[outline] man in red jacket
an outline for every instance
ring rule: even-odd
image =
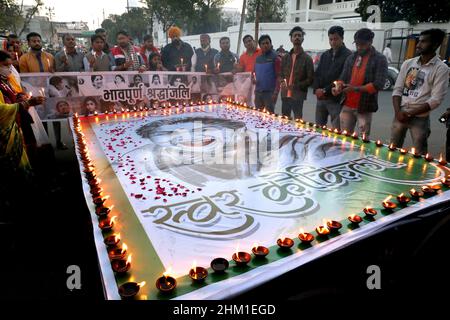
[[[140,50],[140,53],[147,68],[148,71],[150,69],[149,66],[150,61],[149,56],[153,53],[159,53],[159,51],[154,45],[154,41],[152,35],[145,35],[143,41],[144,39],[144,43]]]
[[[116,70],[121,71],[137,71],[142,72],[146,71],[146,67],[144,61],[141,56],[139,47],[133,46],[130,42],[129,36],[127,32],[123,31],[119,31],[117,34],[117,46],[116,46],[110,50],[115,60]]]

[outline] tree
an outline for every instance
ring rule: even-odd
[[[230,21],[222,16],[222,7],[228,0],[198,0],[194,7],[194,19],[191,19],[188,25],[188,32],[193,34],[206,33],[216,32],[221,31],[230,25],[232,23]]]
[[[129,12],[124,13],[120,15],[111,15],[106,19],[101,24],[104,29],[108,31],[108,42],[112,43],[116,43],[116,33],[121,30],[127,31],[130,35],[132,37],[139,40],[140,43],[143,39],[144,35],[147,33],[148,21],[147,11],[142,8],[130,8]]]
[[[222,17],[222,7],[228,0],[142,0],[142,3],[146,4],[146,8],[158,21],[162,26],[165,33],[171,26],[175,25],[185,30],[189,34],[193,34],[217,32],[231,25],[231,22],[227,19]]]
[[[34,4],[30,8],[25,9],[23,2],[19,5],[16,0],[0,0],[0,30],[6,31],[10,31],[20,36],[24,33],[27,29],[33,17],[37,14],[39,10],[43,5],[42,0],[34,0]]]
[[[363,21],[367,21],[368,18],[373,15],[372,10],[368,13],[366,12],[368,7],[372,5],[376,5],[380,8],[381,14],[381,22],[393,22],[403,20],[405,20],[412,24],[416,24],[422,22],[434,22],[432,23],[447,22],[450,20],[450,0],[438,1],[408,0],[361,0],[355,12],[360,14]]]
[[[161,23],[164,32],[166,32],[171,26],[176,25],[184,29],[189,19],[193,19],[194,13],[194,5],[195,1],[191,0],[145,0],[145,3],[147,3],[147,8],[152,11],[157,20]]]
[[[256,13],[258,5],[260,7],[260,11],[259,22],[263,23],[266,22],[284,22],[286,17],[287,11],[286,0],[249,0],[247,6],[247,15],[246,22],[255,22],[256,18]]]

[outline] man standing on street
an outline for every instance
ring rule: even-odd
[[[352,54],[347,58],[340,76],[332,90],[333,95],[337,96],[343,92],[345,93],[345,98],[340,115],[340,122],[341,130],[345,130],[348,132],[353,132],[357,123],[359,134],[364,134],[369,135],[371,126],[372,116],[378,109],[378,91],[382,90],[386,81],[388,68],[386,58],[372,46],[374,34],[369,28],[362,28],[355,33],[354,38],[357,51]]]
[[[340,26],[333,26],[328,31],[329,45],[330,43],[331,48],[323,53],[320,58],[319,64],[315,73],[313,86],[314,92],[317,98],[316,113],[315,119],[317,124],[321,126],[327,125],[328,117],[329,115],[330,117],[332,127],[340,129],[340,119],[339,117],[342,107],[340,103],[341,95],[334,97],[331,91],[333,83],[340,75],[347,57],[352,53],[345,45],[343,41],[344,35],[344,29]]]
[[[301,27],[297,26],[290,31],[289,35],[294,47],[291,51],[284,56],[282,61],[281,76],[282,113],[285,116],[290,117],[293,111],[295,120],[303,117],[303,104],[305,99],[306,99],[308,87],[313,83],[314,69],[312,58],[304,52],[302,45],[305,33]]]
[[[261,54],[256,59],[255,67],[254,68],[256,80],[255,97],[255,106],[260,109],[267,108],[270,112],[274,112],[274,107],[278,97],[280,85],[279,81],[281,68],[281,60],[273,49],[273,48],[270,36],[266,35],[262,35],[259,39],[258,42],[261,49]]]
[[[55,64],[57,72],[79,72],[84,71],[84,63],[83,65],[84,54],[78,51],[77,52],[76,43],[74,36],[70,34],[64,34],[62,40],[63,38],[63,49],[55,55]]]
[[[403,63],[393,91],[393,105],[395,113],[395,117],[392,125],[391,136],[391,141],[395,146],[399,147],[403,146],[405,136],[407,131],[410,130],[412,141],[417,153],[422,154],[426,154],[428,145],[427,141],[430,133],[430,120],[429,115],[430,111],[436,109],[442,102],[447,92],[448,88],[449,71],[445,63],[441,61],[436,52],[444,40],[445,32],[440,29],[431,29],[421,32],[416,48],[416,51],[420,56],[407,60]]]

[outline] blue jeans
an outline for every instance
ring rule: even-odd
[[[427,140],[430,134],[430,122],[429,115],[425,117],[415,117],[409,118],[406,122],[402,123],[395,118],[394,119],[391,130],[391,142],[397,147],[403,147],[403,145],[407,130],[409,129],[413,144],[413,145],[418,153],[423,154],[427,153],[428,143],[427,145]]]
[[[328,120],[328,116],[330,116],[330,120],[332,128],[336,128],[340,129],[340,114],[342,107],[339,103],[333,100],[326,99],[328,100],[317,100],[315,119],[316,123],[321,126],[327,125]]]
[[[291,114],[293,111],[294,115],[294,119],[301,119],[303,116],[303,106],[304,100],[302,99],[296,99],[285,97],[283,98],[282,99],[282,115],[291,118]]]
[[[274,104],[272,99],[274,91],[255,91],[255,107],[259,109],[267,108],[270,112],[274,112]]]

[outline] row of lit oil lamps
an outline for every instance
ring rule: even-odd
[[[99,185],[101,181],[96,176],[94,168],[88,152],[84,135],[81,131],[80,122],[78,116],[74,115],[75,130],[77,137],[78,148],[84,168],[84,172],[88,182],[95,207],[95,212],[99,219],[99,226],[102,231],[112,231],[116,216],[109,218],[108,216],[111,211],[112,207],[108,208],[104,204],[108,197],[102,197],[102,190]],[[104,241],[108,249],[108,253],[113,271],[119,274],[127,273],[131,267],[131,254],[128,254],[128,249],[125,243],[119,247],[120,239],[119,233],[105,237]],[[165,272],[162,277],[158,278],[156,282],[156,286],[159,291],[166,293],[173,291],[177,285],[176,279],[170,276],[169,272]],[[119,287],[119,294],[124,298],[134,297],[145,283],[127,282]],[[342,226],[341,222],[329,220],[315,229],[318,236],[325,237],[331,233],[339,230]],[[422,186],[420,190],[411,189],[410,192],[411,197],[417,200],[425,194],[432,195],[441,189],[441,185],[437,184]],[[206,268],[194,265],[192,269],[189,271],[189,275],[194,282],[203,282],[208,275],[208,272]],[[239,266],[244,266],[248,264],[251,259],[251,254],[237,250],[232,256],[233,261]],[[211,263],[211,268],[216,272],[225,272],[229,265],[229,261],[224,258],[216,258]],[[255,258],[263,258],[269,254],[269,249],[263,246],[255,245],[252,249]],[[290,249],[294,244],[294,240],[290,238],[281,238],[277,240],[277,245],[283,249]],[[301,231],[298,237],[301,242],[305,244],[310,244],[315,238],[313,234]],[[393,211],[398,205],[391,201],[392,196],[389,196],[381,203],[386,210]],[[396,197],[399,204],[405,207],[412,199],[403,193]],[[362,217],[355,214],[350,214],[347,219],[353,224],[357,225],[363,221]],[[363,211],[366,216],[372,219],[377,213],[377,209],[366,207]],[[450,174],[442,179],[442,184],[450,188]],[[383,145],[378,141],[376,141],[377,146]],[[441,160],[439,164],[446,165]],[[337,130],[328,130],[338,133]],[[356,139],[357,135],[351,135]],[[363,134],[363,141],[366,139]],[[394,150],[390,145],[389,149]]]
[[[317,236],[325,240],[329,235],[336,234],[342,227],[342,222],[331,220],[324,220],[323,224],[315,228]],[[177,280],[170,275],[171,270],[169,268],[156,282],[156,286],[159,291],[163,293],[170,293],[177,287]],[[208,276],[208,271],[206,267],[197,266],[195,260],[188,274],[194,283],[203,283]],[[438,184],[422,186],[420,190],[411,189],[410,192],[411,197],[417,200],[427,194],[431,195],[436,193],[442,188]],[[249,252],[239,251],[239,246],[231,257],[237,267],[245,267],[252,260],[252,256]],[[139,291],[143,284],[141,283],[130,282],[123,285],[119,290],[122,297],[127,298],[135,296]],[[224,273],[229,267],[229,261],[224,258],[220,257],[212,260],[210,264],[212,270],[216,273]],[[253,259],[264,259],[270,252],[269,248],[258,244],[254,244],[251,250],[253,254]],[[277,239],[277,246],[282,250],[289,250],[293,247],[295,243],[293,239],[288,237],[281,237]],[[298,238],[302,244],[310,246],[315,239],[314,235],[301,229]],[[386,210],[391,212],[398,207],[396,203],[390,200],[393,196],[389,196],[381,203]],[[378,212],[375,208],[365,207],[363,211],[369,221],[373,221]],[[356,214],[352,214],[347,217],[353,226],[358,226],[363,220],[362,216]],[[403,193],[396,197],[398,204],[404,207],[412,200]],[[450,188],[450,175],[442,179],[441,183]]]
[[[352,133],[346,130],[335,129],[327,127],[326,125],[320,126],[311,122],[306,122],[302,119],[296,119],[295,122],[318,129],[317,128],[322,129],[323,135],[326,131],[340,135],[342,135],[353,138],[355,141],[360,139],[365,143],[371,142],[368,135],[366,133],[362,133],[361,138],[357,132]],[[232,99],[228,98],[219,102],[239,107],[248,108],[276,118],[282,121],[289,121],[289,117],[270,112],[270,111],[264,108],[260,110],[255,107],[249,107],[246,103],[233,101]],[[197,105],[202,106],[210,105],[219,103],[215,100],[206,101],[200,100],[195,102],[193,101],[173,104],[169,103],[163,103],[161,107],[164,108],[170,108],[174,107],[179,108],[192,107]],[[398,148],[392,143],[386,146],[388,147],[390,151],[398,151],[402,154],[407,154],[408,152],[415,157],[419,158],[423,156],[413,147],[409,150],[406,148]],[[119,113],[128,114],[131,112],[146,112],[150,110],[148,107],[140,107],[134,110],[121,108],[123,110],[118,112],[115,110],[111,112],[105,111],[105,115],[113,114],[116,115]],[[447,163],[441,152],[439,159],[437,160],[440,165],[446,165]],[[428,153],[422,157],[427,161],[430,162],[434,160],[433,156]],[[383,141],[379,139],[374,142],[378,148],[384,146]],[[97,118],[98,114],[96,110],[93,115]],[[74,117],[79,117],[76,113]]]

